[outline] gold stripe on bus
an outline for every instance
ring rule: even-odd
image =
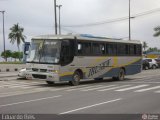
[[[61,73],[59,76],[61,77],[71,75],[73,75],[73,72],[63,72],[65,73]]]

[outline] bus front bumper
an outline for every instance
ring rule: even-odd
[[[43,73],[31,72],[27,72],[26,74],[26,78],[32,80],[37,80],[35,79],[39,80],[50,81],[55,82],[59,82],[59,74],[57,73]]]

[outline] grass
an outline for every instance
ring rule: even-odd
[[[23,62],[19,61],[15,61],[17,62],[0,62],[0,64],[23,64]]]

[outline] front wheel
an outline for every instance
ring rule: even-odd
[[[69,81],[70,84],[74,86],[80,85],[79,84],[80,80],[81,76],[80,78],[80,73],[79,72],[75,72],[72,77],[72,81]]]

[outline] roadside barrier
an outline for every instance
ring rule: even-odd
[[[24,64],[0,64],[0,72],[13,72],[18,71],[24,68],[26,68],[26,65]]]

